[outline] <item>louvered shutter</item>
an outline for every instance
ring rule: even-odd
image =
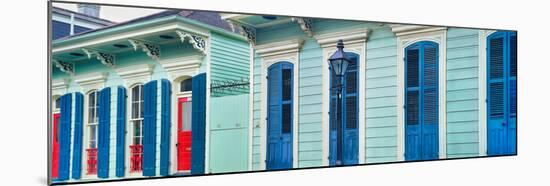
[[[509,91],[508,95],[509,99],[509,117],[507,126],[508,132],[508,145],[507,154],[515,154],[516,150],[517,130],[516,131],[517,123],[517,36],[515,32],[508,32],[509,38],[509,79],[509,83],[508,87]]]
[[[349,54],[348,58],[352,61],[349,65],[346,74],[344,78],[346,80],[343,89],[343,96],[345,100],[343,107],[344,119],[345,126],[343,128],[343,155],[342,160],[344,165],[351,165],[359,163],[358,162],[358,113],[359,109],[358,104],[358,86],[359,64],[358,55],[354,54]]]
[[[502,154],[505,153],[506,140],[505,121],[504,119],[506,107],[505,98],[505,56],[505,33],[497,33],[488,39],[488,78],[488,93],[487,97],[488,103],[488,150],[488,155]]]
[[[171,92],[171,86],[170,82],[166,79],[162,79],[161,82],[161,133],[160,156],[160,175],[165,176],[169,175],[170,151],[170,127],[171,123],[170,119],[171,114],[170,112],[171,104],[170,100]]]
[[[422,99],[421,109],[422,107],[421,116],[422,120],[421,124],[422,158],[423,160],[432,159],[437,159],[438,157],[438,110],[438,45],[432,42],[423,42],[421,50],[422,51],[421,64],[423,64],[421,80],[421,91]]]
[[[98,113],[99,111],[98,120],[98,163],[98,170],[97,174],[99,178],[109,178],[109,171],[110,137],[110,107],[111,89],[112,88],[108,87],[103,89],[99,92],[99,104]]]
[[[70,136],[71,126],[72,104],[72,93],[67,93],[61,97],[60,119],[59,134],[59,155],[58,176],[57,180],[62,181],[69,179],[70,149],[70,140],[71,140]]]
[[[117,117],[116,124],[116,171],[115,173],[117,177],[124,177],[124,173],[125,167],[124,163],[125,161],[125,138],[126,132],[125,128],[126,120],[126,88],[122,86],[117,86],[117,112],[116,119]]]
[[[206,110],[206,73],[202,73],[197,75],[192,78],[192,118],[191,116],[192,124],[192,139],[191,168],[191,174],[204,174],[205,170],[205,138]]]
[[[334,87],[339,83],[340,79],[333,73],[331,68],[329,66],[330,76],[330,83],[331,87],[330,92],[330,99],[329,118],[330,116],[329,125],[330,129],[329,136],[330,139],[329,144],[329,165],[335,165],[338,158],[338,128],[341,127],[341,117],[342,113],[338,109],[338,105],[341,107],[342,104],[338,102],[339,100],[337,96],[337,92]]]
[[[154,80],[149,82],[144,85],[144,107],[143,146],[143,157],[142,161],[143,169],[143,176],[156,176],[156,165],[155,167],[156,160],[156,126],[157,94],[157,82],[158,81]]]
[[[277,63],[269,67],[268,72],[268,93],[267,128],[267,150],[266,169],[278,169],[278,161],[281,149],[281,146],[279,142],[279,139],[281,135],[282,111],[282,67],[280,63]]]
[[[407,48],[405,52],[405,66],[406,70],[405,85],[405,132],[405,160],[418,160],[419,158],[421,142],[420,125],[420,99],[419,95],[420,95],[420,49],[416,44]]]
[[[74,139],[73,143],[73,147],[72,178],[75,179],[80,179],[81,177],[81,169],[82,151],[83,129],[83,94],[79,92],[75,93],[75,125],[73,139]]]

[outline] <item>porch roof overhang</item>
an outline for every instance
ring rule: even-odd
[[[231,26],[233,30],[240,29],[242,35],[246,37],[248,41],[254,44],[256,37],[256,30],[278,25],[292,23],[297,23],[301,29],[307,36],[312,37],[313,35],[313,18],[297,17],[282,16],[268,15],[250,15],[227,13],[221,13],[221,18],[227,21]]]

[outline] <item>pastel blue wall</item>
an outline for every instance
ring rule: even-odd
[[[249,73],[250,69],[250,55],[249,44],[244,41],[231,38],[218,34],[212,33],[211,39],[210,72],[210,80],[213,82],[227,80],[233,80],[248,79],[250,75]],[[250,91],[247,89],[239,89],[241,90],[219,93],[213,92],[212,96],[218,96],[240,94],[244,94]]]
[[[298,147],[293,147],[298,149],[298,167],[305,167],[322,166],[323,155],[322,154],[322,119],[323,115],[322,110],[322,65],[323,67],[322,52],[320,46],[315,39],[310,38],[305,40],[299,55],[299,86],[298,93],[299,97],[298,110],[299,114],[298,119]]]
[[[371,30],[367,43],[366,52],[366,65],[365,112],[365,127],[365,147],[359,148],[366,148],[365,154],[367,163],[396,161],[397,155],[397,90],[397,56],[396,38],[389,28],[382,28],[380,29]]]
[[[261,110],[261,84],[262,78],[266,78],[261,76],[261,60],[259,55],[255,54],[254,58],[253,77],[254,84],[253,91],[253,138],[252,145],[253,143],[252,150],[252,170],[260,170],[261,156],[263,154],[260,150],[260,145],[261,141],[260,132],[261,129],[259,127],[261,124],[260,112]]]
[[[447,34],[447,75],[447,96],[446,108],[447,110],[447,158],[477,156],[479,155],[478,124],[478,54],[479,48],[478,44],[479,30],[475,29],[449,28]]]

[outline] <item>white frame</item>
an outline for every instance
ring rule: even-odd
[[[299,96],[298,92],[299,86],[299,53],[303,40],[297,39],[288,40],[262,45],[256,45],[255,49],[261,58],[261,89],[260,118],[260,152],[261,158],[260,167],[261,171],[266,169],[267,149],[266,145],[267,141],[267,122],[265,119],[267,116],[267,81],[266,77],[268,73],[268,68],[275,63],[285,61],[293,64],[293,119],[292,123],[293,137],[293,157],[292,168],[298,168],[298,142],[299,138],[298,133],[298,123],[299,118],[298,111]],[[248,157],[252,159],[252,156]]]
[[[329,166],[329,154],[330,142],[329,134],[330,128],[329,124],[330,118],[329,112],[330,108],[330,74],[331,72],[328,65],[328,59],[336,50],[336,44],[338,39],[344,39],[344,52],[351,52],[359,55],[358,67],[359,75],[358,77],[359,83],[358,89],[359,93],[358,97],[359,101],[358,126],[358,147],[359,145],[358,154],[359,164],[364,164],[366,161],[366,146],[365,142],[366,124],[365,102],[366,88],[366,44],[369,30],[366,28],[358,28],[360,29],[348,30],[339,32],[335,32],[319,35],[313,35],[317,41],[321,46],[323,58],[322,63],[322,111],[323,115],[322,122],[322,166]]]
[[[486,79],[487,73],[487,40],[488,36],[496,32],[496,30],[479,30],[478,34],[479,42],[479,53],[478,68],[479,72],[478,83],[478,122],[479,152],[479,156],[487,156],[487,111],[487,101],[486,103],[487,95],[487,83]]]
[[[95,92],[96,93],[95,97],[96,105],[99,97],[99,90],[95,89],[94,89],[87,91],[84,97],[84,111],[83,115],[85,116],[83,117],[84,123],[83,134],[83,138],[82,165],[82,177],[85,178],[97,178],[97,171],[95,175],[88,175],[87,172],[88,167],[87,160],[87,154],[86,150],[90,144],[89,138],[90,136],[89,131],[90,133],[89,126],[91,125],[89,121],[89,110],[90,104],[89,95]],[[99,118],[95,124],[96,128],[96,150],[98,147],[98,133],[99,135],[98,126]],[[96,111],[95,110],[97,118],[98,116],[98,106],[95,107]]]
[[[132,121],[139,120],[141,120],[142,129],[141,134],[142,146],[143,144],[143,114],[140,119],[132,119],[132,101],[133,97],[132,93],[132,89],[138,86],[142,86],[141,91],[145,91],[143,90],[144,86],[144,83],[135,83],[127,88],[127,98],[126,102],[127,106],[127,116],[126,129],[128,135],[125,135],[126,140],[125,149],[126,153],[125,162],[126,168],[125,172],[126,177],[137,177],[142,176],[143,172],[131,173],[130,170],[131,158],[131,154],[130,145],[132,145],[134,136],[133,137],[134,130],[135,130],[133,126]],[[142,102],[141,107],[143,107],[143,103]]]
[[[439,139],[438,143],[439,147],[439,159],[445,159],[447,156],[446,148],[447,144],[446,135],[446,48],[447,32],[446,27],[435,27],[411,25],[391,25],[393,31],[397,36],[397,52],[398,56],[397,61],[398,72],[397,79],[398,83],[397,94],[397,156],[397,161],[405,161],[404,153],[405,151],[405,138],[404,119],[405,111],[403,106],[405,101],[404,98],[404,56],[405,48],[412,44],[421,41],[431,41],[438,44],[439,58],[438,57],[439,91],[438,95],[439,97]]]
[[[190,74],[188,75],[182,75],[172,80],[172,94],[171,115],[172,115],[171,120],[172,125],[171,126],[171,134],[170,148],[174,150],[170,154],[170,158],[172,163],[170,163],[170,174],[179,173],[188,173],[189,171],[177,171],[178,161],[178,150],[177,146],[178,142],[178,104],[178,99],[186,97],[191,101],[192,99],[192,91],[180,92],[180,83],[185,80],[190,79],[194,76]]]

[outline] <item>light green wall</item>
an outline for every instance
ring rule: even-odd
[[[211,52],[210,61],[211,59],[210,68],[210,77],[212,82],[217,82],[227,80],[240,80],[242,79],[247,80],[250,75],[250,53],[249,44],[246,42],[221,35],[213,33],[211,36]],[[225,91],[221,93],[216,92],[212,92],[212,96],[217,96],[241,94],[245,94],[249,93],[249,88],[245,89],[241,89],[234,91]]]
[[[366,72],[365,107],[365,127],[365,147],[359,148],[366,148],[365,154],[367,163],[396,161],[397,155],[397,65],[397,53],[396,38],[389,28],[371,30],[367,43],[366,52]]]
[[[225,172],[248,171],[248,146],[249,108],[249,94],[239,94],[241,95],[236,95],[211,98],[210,107],[210,141],[209,164],[210,172],[215,173]]]
[[[478,50],[478,41],[479,37],[478,30],[474,29],[449,28],[447,34],[447,72],[446,76],[447,80],[447,100],[446,104],[447,114],[447,158],[459,157],[479,156],[478,124]]]
[[[319,44],[312,38],[308,38],[304,43],[300,52],[299,73],[299,88],[298,92],[299,98],[298,113],[299,111],[298,122],[298,147],[293,147],[298,149],[298,167],[307,167],[322,166],[322,161],[323,157],[322,152],[322,90],[323,92],[322,85],[322,51]]]
[[[261,156],[262,152],[260,150],[261,137],[260,136],[261,129],[259,127],[261,123],[260,113],[261,109],[260,107],[261,103],[261,78],[266,78],[261,76],[261,59],[256,53],[254,57],[253,78],[254,83],[253,94],[253,127],[254,125],[253,132],[253,138],[252,142],[253,146],[252,153],[252,170],[260,170]]]

